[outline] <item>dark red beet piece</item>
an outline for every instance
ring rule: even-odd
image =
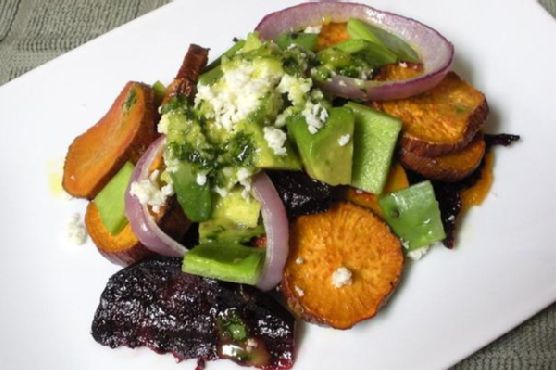
[[[325,211],[330,207],[334,197],[334,187],[319,181],[313,179],[304,172],[300,171],[278,171],[267,171],[268,175],[271,179],[286,208],[288,218],[298,217],[298,216],[317,213]]]
[[[269,296],[250,286],[220,282],[181,272],[181,260],[177,258],[158,258],[143,261],[119,271],[110,278],[100,300],[92,325],[92,335],[98,343],[112,347],[124,346],[133,347],[146,346],[159,353],[171,353],[179,360],[199,358],[198,367],[203,368],[205,360],[213,360],[219,358],[230,358],[241,365],[252,365],[266,370],[291,368],[294,362],[295,340],[295,321],[292,315]],[[238,355],[226,356],[225,347],[241,349]],[[233,317],[233,324],[228,323],[228,317]]]

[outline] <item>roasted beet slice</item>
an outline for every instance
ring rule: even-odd
[[[177,258],[158,258],[143,261],[119,271],[111,277],[101,297],[92,326],[92,335],[98,343],[112,347],[124,346],[133,347],[146,346],[159,353],[171,353],[179,360],[197,358],[200,362],[222,358],[229,358],[241,365],[255,366],[262,369],[288,369],[293,366],[295,346],[295,321],[292,315],[269,296],[250,286],[220,282],[183,273],[181,269],[181,260]]]
[[[304,172],[297,171],[266,171],[271,179],[277,191],[285,205],[288,217],[289,218],[297,217],[302,215],[311,214],[322,212],[328,209],[333,201],[335,188],[329,185],[311,178]]]

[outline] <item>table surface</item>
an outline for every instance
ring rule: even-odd
[[[141,15],[153,10],[169,2],[169,0],[120,0],[116,2],[105,0],[0,0],[0,85],[1,85],[39,65]],[[468,369],[556,369],[556,302],[512,331],[458,364],[453,369],[461,370]],[[538,0],[546,9],[556,16],[556,0]]]

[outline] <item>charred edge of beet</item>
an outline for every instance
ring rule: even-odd
[[[484,134],[484,139],[488,147],[495,145],[509,146],[515,142],[520,141],[521,139],[520,135],[502,133],[500,134]]]

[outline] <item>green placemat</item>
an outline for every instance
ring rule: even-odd
[[[49,1],[33,0],[0,0],[0,85],[39,65],[147,12],[169,2],[168,0],[53,0]],[[517,328],[458,364],[453,369],[461,370],[478,369],[556,369],[556,303],[543,311]],[[539,2],[556,17],[556,0],[540,0]],[[437,347],[438,352],[444,350]]]

